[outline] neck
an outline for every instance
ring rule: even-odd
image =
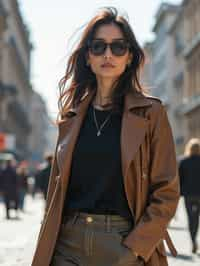
[[[113,87],[114,81],[109,79],[110,80],[97,80],[97,90],[96,95],[94,100],[94,104],[102,106],[107,105],[111,103],[111,99],[113,91]]]

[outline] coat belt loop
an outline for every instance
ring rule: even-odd
[[[177,255],[178,254],[176,249],[170,237],[168,232],[166,230],[165,239],[165,240],[170,251],[173,256],[176,257]]]

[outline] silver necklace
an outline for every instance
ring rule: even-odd
[[[97,131],[97,136],[99,137],[101,134],[101,132],[103,128],[106,124],[110,118],[111,116],[111,111],[109,114],[106,118],[101,125],[98,125],[98,124],[97,120],[94,105],[93,107],[93,112],[94,120]]]

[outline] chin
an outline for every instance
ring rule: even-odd
[[[102,78],[108,78],[115,79],[119,78],[120,74],[116,74],[115,72],[115,74],[108,71],[106,72],[101,73],[103,72],[99,73],[97,73],[97,76],[100,76]]]

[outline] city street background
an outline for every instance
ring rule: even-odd
[[[0,173],[6,160],[11,157],[18,170],[25,170],[24,176],[29,182],[22,187],[21,192],[27,192],[24,212],[19,211],[19,217],[15,219],[15,211],[11,211],[11,219],[5,219],[5,209],[0,198],[0,266],[29,266],[33,255],[43,214],[44,206],[41,179],[38,175],[47,166],[46,157],[54,152],[57,135],[57,127],[55,121],[57,116],[58,82],[64,75],[68,56],[80,33],[83,29],[82,27],[101,6],[117,6],[122,14],[128,14],[130,23],[140,44],[145,52],[147,60],[141,78],[141,83],[149,88],[150,94],[161,99],[166,109],[172,129],[178,162],[183,158],[186,143],[192,138],[200,138],[200,16],[200,0],[142,0],[138,1],[126,0],[100,0],[73,1],[69,3],[65,0],[56,1],[42,0],[0,0]],[[170,266],[200,266],[200,251],[195,255],[191,253],[191,246],[183,200],[181,199],[176,215],[169,226],[169,231],[178,251],[178,257],[173,259],[167,250]],[[33,199],[34,188],[38,192]],[[46,174],[45,183],[50,175]],[[2,188],[1,178],[0,183],[0,193]],[[200,234],[198,240],[200,244]]]

